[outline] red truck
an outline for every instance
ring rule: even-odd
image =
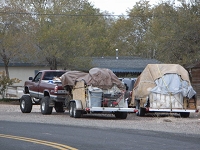
[[[33,77],[29,77],[29,81],[24,82],[24,94],[20,99],[20,108],[23,113],[30,113],[32,109],[32,105],[40,105],[41,113],[45,115],[53,113],[52,112],[53,107],[55,108],[56,112],[63,112],[66,110],[63,108],[67,107],[66,96],[67,91],[64,89],[60,80],[53,80],[63,75],[66,71],[64,70],[42,70],[44,71],[39,71],[33,79]]]

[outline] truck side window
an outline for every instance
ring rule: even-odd
[[[40,80],[42,73],[40,71],[35,77],[33,80],[34,82],[38,82]]]

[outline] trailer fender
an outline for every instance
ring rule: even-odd
[[[76,104],[76,109],[78,110],[82,110],[83,108],[81,100],[70,100],[70,102],[75,102]]]

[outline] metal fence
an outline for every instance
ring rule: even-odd
[[[21,97],[23,94],[23,86],[7,86],[5,93],[5,98],[13,99],[17,99],[21,98]]]

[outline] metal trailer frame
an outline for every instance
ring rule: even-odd
[[[127,115],[127,113],[132,113],[136,112],[135,109],[136,108],[128,108],[128,104],[126,99],[124,97],[124,91],[122,91],[121,97],[115,97],[116,100],[118,100],[118,102],[108,103],[111,105],[106,104],[104,105],[105,100],[108,100],[109,102],[109,97],[106,96],[109,95],[112,90],[113,89],[109,89],[106,91],[102,90],[102,94],[104,95],[105,93],[106,97],[107,98],[97,96],[92,99],[90,93],[90,87],[85,85],[84,81],[80,81],[78,82],[77,82],[72,91],[73,98],[70,101],[70,105],[69,112],[70,116],[76,118],[80,118],[83,114],[98,113],[105,113],[114,114],[116,118],[122,119],[126,119]],[[97,90],[101,91],[101,89],[99,88],[93,87]],[[112,96],[111,100],[112,99],[111,101],[114,101]],[[95,103],[92,104],[92,100],[94,102],[95,100]],[[94,94],[99,94],[98,92]]]

